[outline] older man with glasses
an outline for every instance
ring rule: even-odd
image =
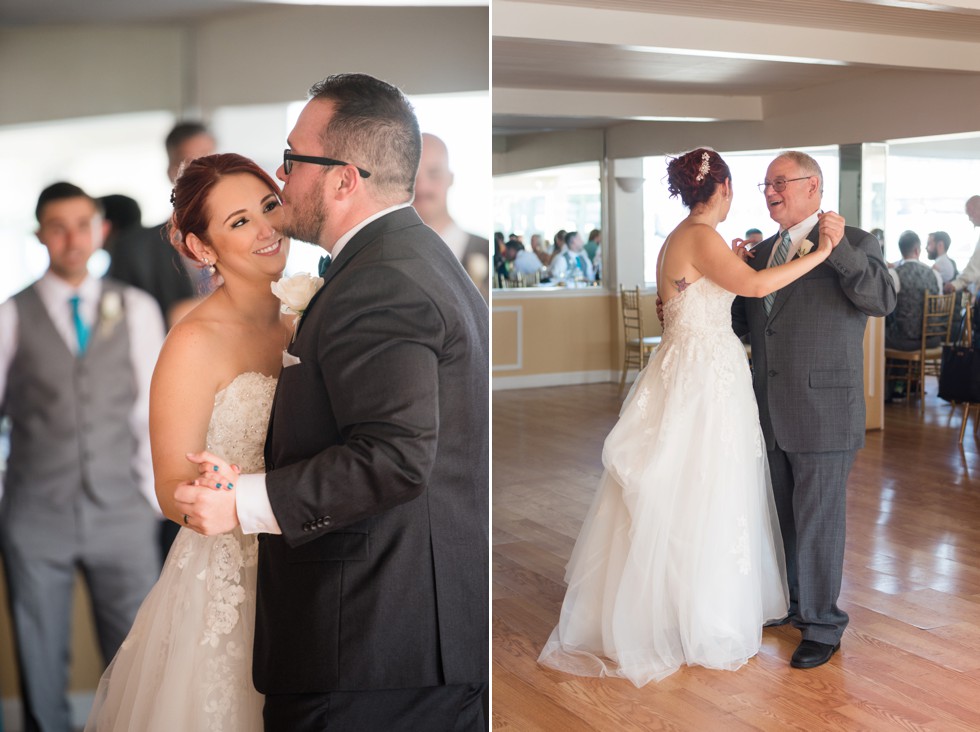
[[[752,350],[753,379],[772,477],[773,491],[783,539],[790,596],[789,615],[776,624],[791,622],[801,631],[802,641],[790,661],[794,668],[812,668],[826,663],[838,649],[849,616],[836,605],[841,587],[845,534],[845,487],[857,450],[864,445],[865,421],[863,370],[863,339],[868,316],[884,316],[895,307],[896,294],[877,240],[866,231],[845,225],[839,214],[821,211],[822,173],[816,161],[807,154],[790,150],[779,155],[768,167],[765,181],[759,184],[772,219],[780,225],[779,233],[756,246],[748,263],[757,270],[805,255],[816,246],[820,230],[843,228],[844,236],[827,261],[803,277],[766,298],[736,297],[733,306],[733,328],[739,336],[749,333]]]

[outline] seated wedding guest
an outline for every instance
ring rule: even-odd
[[[541,264],[546,266],[550,260],[550,256],[545,245],[546,245],[541,234],[532,234],[530,242],[532,253],[536,255],[541,263]]]
[[[526,250],[523,245],[518,242],[510,241],[505,244],[505,259],[512,264],[509,269],[512,279],[515,274],[527,275],[541,272],[544,266],[535,254]]]
[[[594,229],[589,232],[588,238],[584,246],[585,251],[590,261],[594,262],[601,246],[601,231],[598,229]]]
[[[590,283],[595,281],[595,271],[592,263],[585,254],[583,241],[581,235],[576,231],[566,233],[565,242],[565,248],[552,261],[549,271],[552,280],[560,280],[568,278],[582,279]],[[582,274],[576,274],[577,270]]]
[[[897,294],[897,304],[893,312],[886,317],[886,329],[885,342],[886,348],[905,350],[916,350],[920,348],[922,335],[922,322],[925,294],[938,295],[942,290],[942,281],[938,272],[919,261],[921,245],[918,235],[912,231],[905,231],[899,238],[898,246],[904,258],[893,268],[889,269]]]
[[[955,261],[948,256],[948,252],[951,241],[949,234],[944,231],[936,231],[928,235],[926,250],[929,261],[934,261],[933,269],[939,273],[944,284],[950,282],[956,278],[958,271]]]
[[[566,231],[562,229],[555,233],[554,238],[553,246],[550,253],[548,264],[550,266],[557,256],[563,252],[566,244]]]
[[[105,663],[114,656],[161,567],[156,537],[158,513],[148,439],[149,381],[164,338],[164,324],[156,303],[148,294],[113,280],[93,278],[86,267],[91,256],[102,244],[107,228],[95,201],[76,185],[60,182],[43,189],[36,205],[37,237],[49,252],[49,268],[39,280],[0,305],[0,417],[10,418],[11,430],[10,452],[3,478],[0,541],[18,662],[25,729],[66,732],[72,729],[68,691],[72,606],[76,573],[81,569],[90,595],[99,647]]]
[[[435,231],[447,244],[487,300],[489,296],[489,241],[485,238],[462,230],[448,212],[448,192],[454,181],[454,175],[449,166],[448,149],[443,139],[429,133],[423,133],[421,158],[415,184],[415,196],[413,205],[423,222]]]

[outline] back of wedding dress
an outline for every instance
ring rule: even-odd
[[[256,692],[250,679],[254,625],[257,537],[243,535],[239,529],[209,538],[183,527],[174,542],[158,581],[144,602],[128,636],[100,682],[85,732],[204,730],[211,732],[262,732],[262,696]],[[207,439],[207,450],[241,467],[243,474],[264,472],[263,448],[277,379],[252,372],[240,374],[216,396]]]
[[[782,552],[750,372],[743,347],[731,328],[731,294],[703,276],[665,303],[663,340],[637,379],[602,450],[604,473],[566,569],[567,588],[558,623],[538,660],[545,665],[580,675],[625,677],[638,686],[665,677],[687,663],[720,669],[736,669],[758,651],[763,622],[786,614],[787,599]]]

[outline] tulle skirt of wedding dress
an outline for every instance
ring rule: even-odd
[[[737,669],[759,650],[763,623],[786,615],[787,599],[783,553],[751,379],[742,346],[729,329],[722,337],[666,339],[639,376],[603,449],[604,474],[566,569],[567,590],[559,621],[538,660],[545,665],[579,675],[624,677],[638,686],[667,676],[686,663],[717,669]]]
[[[257,537],[243,536],[240,530],[208,538],[185,528],[178,533],[158,582],[144,601],[129,634],[101,680],[85,732],[262,732],[263,697],[255,690],[250,679],[254,628]]]

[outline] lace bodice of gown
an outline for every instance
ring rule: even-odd
[[[264,445],[271,407],[277,382],[276,378],[253,372],[247,372],[237,376],[228,386],[217,394],[207,434],[207,450],[240,467],[243,473],[256,473],[264,471]]]
[[[721,332],[732,334],[731,321],[731,308],[735,295],[702,276],[664,304],[664,338],[673,338],[689,336],[701,337]]]

